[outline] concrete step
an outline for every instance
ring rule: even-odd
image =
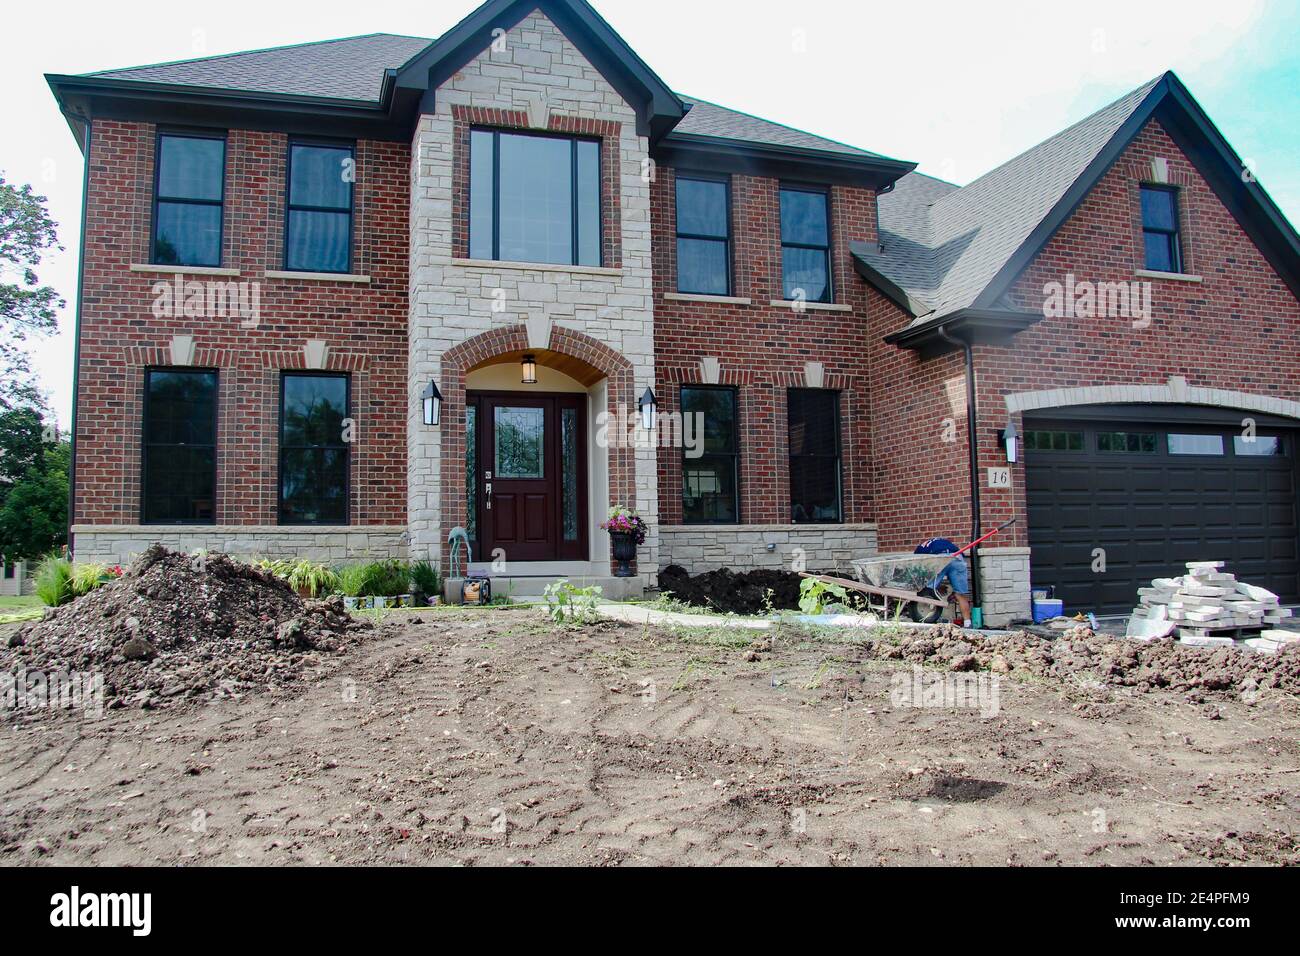
[[[543,602],[545,589],[557,581],[566,580],[575,587],[582,588],[597,586],[601,588],[601,599],[618,601],[641,600],[644,596],[648,581],[643,577],[618,578],[611,575],[599,576],[566,575],[562,576],[532,575],[484,575],[491,580],[493,599],[505,597],[518,603]],[[444,590],[444,599],[451,603],[459,603],[463,579],[446,579]]]

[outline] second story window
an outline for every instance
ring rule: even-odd
[[[288,186],[288,205],[285,246],[285,269],[292,271],[331,273],[346,273],[351,271],[353,184],[355,180],[355,164],[353,149],[347,146],[290,143],[287,174]]]
[[[167,265],[218,267],[221,263],[223,198],[224,193],[225,141],[223,137],[211,135],[160,133],[156,152],[154,226],[152,241],[152,260],[154,264]]]
[[[780,191],[780,210],[784,298],[791,300],[798,299],[813,302],[832,302],[830,259],[829,197],[825,191],[810,188],[782,187]]]
[[[678,293],[730,295],[729,187],[726,180],[698,178],[679,175],[676,179],[676,220]]]
[[[471,131],[469,253],[473,259],[589,266],[601,266],[601,198],[600,143],[591,140],[487,130]]]
[[[1178,222],[1177,192],[1171,188],[1151,186],[1141,186],[1141,199],[1145,268],[1152,271],[1178,273],[1182,271],[1182,261]]]

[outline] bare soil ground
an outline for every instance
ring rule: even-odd
[[[901,639],[884,627],[872,640],[784,627],[752,648],[753,633],[668,630],[621,623],[559,630],[537,609],[395,616],[296,686],[158,710],[123,707],[93,721],[71,713],[0,722],[0,863],[17,864],[994,864],[1044,865],[1296,863],[1300,795],[1300,701],[1286,689],[1209,697],[1159,687],[1144,691],[1012,666],[1000,683],[995,708],[902,705],[898,694],[948,670],[912,671],[914,661],[880,653]]]

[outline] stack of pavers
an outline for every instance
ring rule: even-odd
[[[1140,604],[1133,615],[1155,621],[1168,620],[1182,643],[1195,646],[1234,646],[1240,643],[1260,651],[1275,652],[1285,644],[1300,640],[1300,633],[1278,629],[1284,619],[1292,617],[1291,609],[1281,607],[1277,595],[1263,588],[1237,581],[1233,575],[1223,571],[1224,562],[1191,562],[1186,565],[1189,574],[1178,578],[1155,579],[1150,587],[1139,589]]]

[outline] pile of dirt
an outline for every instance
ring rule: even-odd
[[[0,673],[29,672],[103,674],[105,706],[158,707],[183,700],[235,696],[254,690],[293,684],[322,664],[322,656],[339,652],[372,624],[351,618],[339,598],[306,602],[281,579],[222,554],[191,556],[154,545],[141,555],[120,579],[46,614],[45,618],[19,629],[0,649]]]
[[[1141,693],[1162,690],[1184,693],[1193,702],[1202,702],[1209,698],[1251,700],[1268,691],[1300,694],[1300,643],[1273,655],[1230,648],[1207,649],[1184,646],[1171,639],[1137,642],[1093,632],[1086,627],[1074,627],[1055,641],[1024,632],[988,637],[948,625],[925,629],[892,631],[885,639],[867,645],[866,654],[879,658],[940,665],[955,671],[985,670],[1002,674],[1022,674],[1081,685],[1125,687]]]
[[[768,590],[772,592],[770,599],[771,607],[777,610],[798,609],[800,576],[792,572],[765,570],[737,573],[725,568],[693,576],[680,566],[672,565],[660,572],[659,585],[661,591],[670,592],[675,599],[695,606],[712,609],[722,613],[761,614],[767,610]]]

